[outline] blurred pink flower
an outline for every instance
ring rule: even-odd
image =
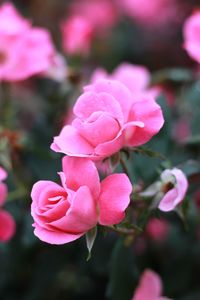
[[[90,51],[92,39],[93,37],[93,27],[89,20],[88,20],[84,17],[83,17],[76,15],[66,19],[66,21],[62,22],[61,27],[63,48],[66,53],[73,55],[88,55]]]
[[[107,177],[101,182],[96,168],[94,163],[88,159],[65,157],[63,159],[63,171],[59,173],[62,182],[62,186],[50,181],[39,181],[33,187],[31,195],[32,199],[31,213],[34,220],[35,234],[41,240],[51,244],[64,244],[78,239],[88,231],[97,225],[97,223],[106,226],[120,223],[125,218],[125,210],[128,206],[130,201],[129,197],[132,190],[131,182],[125,174],[114,174]]]
[[[189,138],[191,134],[190,125],[188,118],[185,115],[185,118],[182,118],[177,121],[174,127],[174,137],[179,143],[183,143]]]
[[[6,211],[0,208],[0,242],[6,242],[11,239],[15,232],[15,222],[12,216]],[[7,177],[7,173],[1,166],[0,168],[0,207],[4,204],[7,196],[7,186],[2,181],[6,179]]]
[[[76,0],[72,2],[72,3],[70,11],[70,15],[78,15],[86,19],[91,23],[95,30],[95,31],[100,32],[104,31],[112,27],[116,23],[117,19],[118,19],[116,6],[114,5],[113,1],[107,0]]]
[[[168,222],[164,219],[163,219],[151,218],[148,223],[146,228],[146,232],[151,239],[155,241],[161,241],[166,240],[166,238],[169,232],[169,226]]]
[[[162,286],[162,282],[159,276],[154,272],[150,270],[145,270],[140,280],[139,285],[137,288],[133,297],[132,300],[170,300],[169,298],[163,297],[162,296],[162,292],[163,288]]]
[[[3,34],[11,35],[12,36],[22,34],[27,30],[30,28],[31,24],[30,22],[21,16],[15,8],[12,3],[7,2],[0,7],[0,35]]]
[[[163,171],[161,175],[162,185],[162,191],[164,195],[158,206],[160,210],[165,211],[165,212],[173,210],[179,204],[183,201],[187,191],[188,187],[188,183],[187,179],[185,175],[180,169],[174,168],[172,169],[167,169]]]
[[[186,20],[183,28],[184,43],[184,47],[190,57],[199,63],[200,63],[200,10],[197,10]]]
[[[10,240],[13,236],[15,233],[16,227],[15,222],[13,218],[10,213],[2,209],[0,209],[0,242],[6,242]]]
[[[150,88],[149,86],[151,78],[151,77],[150,73],[146,67],[138,65],[134,65],[129,63],[122,63],[111,73],[113,74],[108,74],[105,69],[100,68],[96,69],[92,75],[91,82],[93,83],[100,79],[107,78],[113,80],[117,80],[123,83],[131,92],[135,98],[136,98],[142,95],[150,96],[154,98],[156,98],[160,93],[161,88],[160,87],[156,87]]]
[[[64,126],[59,136],[55,137],[51,147],[53,151],[64,153],[70,156],[88,157],[95,160],[101,160],[112,155],[125,146],[138,146],[143,144],[150,140],[156,134],[157,134],[163,125],[164,121],[160,106],[150,97],[146,96],[134,99],[128,88],[119,81],[105,80],[100,80],[89,86],[85,87],[85,91],[78,99],[74,107],[74,113],[76,117],[70,126]]]
[[[1,166],[0,168],[0,205],[1,207],[4,203],[6,199],[7,195],[7,185],[5,183],[1,182],[7,178],[7,173]]]
[[[31,27],[31,24],[22,17],[18,13],[11,3],[5,3],[0,8],[0,81],[4,80],[7,81],[15,81],[27,79],[29,77],[46,71],[51,64],[51,58],[55,55],[55,51],[49,32],[43,28],[35,27]]]
[[[176,0],[150,0],[152,1],[146,0],[118,0],[119,5],[124,12],[126,14],[132,18],[137,22],[143,24],[141,25],[145,25],[148,30],[149,25],[150,26],[160,26],[165,24],[166,23],[170,24],[169,23],[178,17],[178,9],[176,4]]]

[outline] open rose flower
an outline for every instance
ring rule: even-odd
[[[146,270],[143,274],[140,280],[139,285],[137,288],[133,297],[132,300],[169,300],[171,299],[162,296],[162,292],[163,288],[162,286],[162,282],[159,276],[154,272],[150,270]]]
[[[105,79],[105,78],[113,80],[117,80],[124,84],[130,91],[134,97],[138,97],[142,95],[151,96],[155,98],[156,97],[160,94],[160,87],[155,87],[151,88],[149,87],[150,81],[151,80],[150,73],[146,67],[139,65],[135,65],[128,63],[122,63],[110,74],[107,73],[105,69],[100,68],[96,69],[92,75],[91,82],[93,83],[100,79]]]
[[[126,146],[132,147],[141,145],[149,141],[153,136],[159,132],[164,122],[162,112],[160,106],[150,97],[139,97],[134,98],[126,86],[119,81],[105,80],[100,80],[91,85],[86,87],[84,93],[78,99],[74,107],[74,113],[76,117],[72,123],[72,125],[68,125],[63,128],[59,136],[55,137],[51,149],[57,152],[65,153],[70,156],[88,157],[94,160],[101,160],[117,152],[122,148]]]
[[[13,218],[10,214],[10,213],[0,208],[0,242],[6,242],[11,239],[15,232],[15,222]],[[7,173],[1,166],[0,168],[0,207],[3,205],[6,199],[7,195],[7,188],[6,184],[1,181],[5,180],[7,177]]]
[[[44,72],[51,66],[52,57],[56,56],[55,51],[49,32],[42,28],[36,27],[32,27],[30,22],[21,17],[14,7],[11,3],[5,3],[0,8],[0,80],[9,81],[13,81],[24,80],[31,76]]]
[[[129,197],[132,190],[132,186],[128,178],[125,174],[114,174],[107,177],[101,182],[95,165],[91,160],[79,158],[63,157],[63,172],[59,173],[63,185],[59,185],[51,181],[39,181],[33,187],[31,195],[32,201],[31,211],[34,221],[35,235],[43,241],[52,244],[64,244],[75,240],[79,238],[99,223],[106,226],[120,223],[125,216],[125,210],[128,206],[130,201]]]
[[[182,202],[186,194],[188,187],[188,183],[187,179],[185,175],[181,170],[177,168],[172,168],[174,169],[167,169],[161,174],[162,186],[162,191],[164,195],[158,206],[160,210],[165,211],[169,211],[174,210],[176,206]]]
[[[200,63],[200,34],[199,36],[200,28],[200,10],[197,10],[187,19],[184,25],[183,29],[184,43],[184,47],[190,57],[199,63]]]

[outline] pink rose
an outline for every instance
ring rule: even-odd
[[[12,216],[6,211],[0,208],[0,242],[6,242],[11,239],[15,232],[15,222]],[[1,166],[0,169],[0,207],[3,205],[6,199],[7,195],[7,186],[2,181],[6,179],[7,177],[7,173]]]
[[[183,29],[184,43],[184,47],[190,57],[199,63],[200,63],[200,34],[199,36],[200,28],[200,10],[197,10],[187,19],[184,25]]]
[[[162,192],[165,194],[159,204],[159,209],[166,212],[175,209],[176,206],[182,202],[186,194],[188,187],[188,183],[187,179],[185,175],[180,169],[175,168],[171,169],[172,170],[167,169],[161,174],[162,186]]]
[[[22,18],[11,4],[5,4],[0,7],[0,80],[11,81],[15,81],[27,79],[29,77],[46,71],[50,67],[52,58],[55,54],[55,51],[49,32],[43,28],[31,27],[31,24],[23,18]]]
[[[160,88],[158,87],[149,88],[151,77],[150,73],[146,67],[138,65],[134,65],[129,63],[122,63],[111,73],[113,74],[108,74],[104,69],[100,68],[94,71],[93,76],[92,74],[91,82],[93,83],[100,79],[105,79],[105,78],[113,80],[117,80],[124,84],[130,91],[133,95],[135,97],[141,96],[142,95],[151,96],[155,99],[160,93]]]
[[[72,123],[72,125],[68,125],[63,128],[59,136],[55,137],[51,149],[57,152],[65,153],[70,156],[89,157],[95,160],[101,160],[106,157],[108,157],[117,152],[122,148],[126,146],[132,147],[141,145],[149,141],[153,136],[159,132],[164,122],[162,112],[160,106],[153,101],[151,97],[141,97],[134,99],[127,87],[118,81],[106,80],[100,80],[91,85],[86,87],[84,92],[78,99],[74,107],[74,113],[76,117]]]
[[[61,26],[62,38],[63,49],[69,54],[74,55],[88,55],[90,49],[93,36],[93,27],[91,23],[86,18],[79,16],[73,16],[71,17],[66,19],[66,21],[62,22]]]
[[[34,219],[35,235],[43,241],[52,244],[64,244],[75,240],[79,238],[99,223],[106,226],[120,223],[125,216],[125,210],[128,206],[130,201],[129,196],[132,190],[132,186],[128,178],[125,174],[114,174],[107,177],[101,182],[96,168],[94,163],[88,159],[65,157],[63,159],[63,171],[59,173],[61,180],[62,186],[50,181],[39,181],[33,187],[31,195],[32,199],[31,213]]]
[[[171,300],[168,298],[160,296],[162,295],[162,291],[163,289],[161,280],[159,276],[154,272],[150,270],[145,270],[140,280],[139,285],[137,288],[133,297],[132,300]]]

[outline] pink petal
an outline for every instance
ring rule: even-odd
[[[97,223],[97,217],[98,219],[96,205],[95,201],[92,196],[88,187],[87,186],[83,186],[78,189],[78,190],[74,195],[73,199],[71,199],[71,206],[69,210],[67,212],[66,216],[56,221],[51,222],[52,229],[74,234],[80,234],[84,233],[94,227]]]
[[[178,198],[175,201],[175,205],[179,204],[184,198],[186,194],[188,187],[188,183],[187,179],[185,175],[180,169],[174,168],[171,171],[171,173],[175,176],[176,180],[176,186],[178,194]]]
[[[129,204],[130,200],[130,196],[132,189],[132,185],[128,177],[124,174],[114,174],[105,178],[101,183],[101,191],[99,199],[99,213],[100,211],[99,220],[100,225],[112,225],[117,224],[121,222],[125,216],[125,211]]]
[[[182,171],[176,168],[171,169],[173,170],[165,170],[161,175],[161,179],[166,179],[166,183],[169,181],[170,183],[170,175],[175,177],[175,184],[174,182],[175,187],[167,192],[164,196],[160,202],[159,207],[159,209],[166,212],[169,211],[173,210],[179,203],[183,201],[187,191],[188,187],[188,183],[187,179]],[[169,180],[167,181],[168,176]]]
[[[174,188],[172,189],[166,193],[160,202],[158,208],[163,211],[167,212],[172,210],[176,207],[175,200],[176,198],[177,200],[178,194],[177,188]]]
[[[80,234],[75,234],[67,233],[60,231],[53,231],[47,230],[44,228],[43,228],[36,224],[34,224],[35,229],[34,232],[34,233],[40,240],[45,242],[51,244],[59,245],[71,242],[81,237],[84,233]]]
[[[145,300],[149,299],[154,300],[159,300],[162,292],[162,283],[160,277],[154,272],[150,270],[146,270],[143,274],[138,287],[132,300]]]
[[[76,191],[82,186],[87,186],[95,199],[97,198],[100,192],[100,181],[98,173],[95,164],[90,160],[86,158],[77,158],[69,157],[65,156],[62,161],[63,172],[64,172],[66,180],[66,184],[68,188],[73,190]]]
[[[153,101],[149,98],[150,99],[146,99],[139,101],[138,101],[133,104],[129,118],[129,122],[134,121],[140,121],[144,123],[144,128],[138,128],[140,127],[135,128],[135,129],[132,135],[129,139],[127,143],[130,146],[138,146],[148,142],[154,135],[158,133],[162,126],[163,126],[164,122],[162,111],[160,107],[157,103]]]
[[[6,184],[0,182],[0,205],[1,207],[4,203],[7,197],[8,192]]]
[[[114,80],[113,80],[101,79],[103,80],[99,80],[93,84],[86,87],[85,86],[85,91],[88,91],[97,93],[101,93],[103,92],[113,96],[118,102],[120,104],[121,110],[123,113],[125,121],[127,120],[131,106],[133,102],[132,96],[130,92],[126,86],[122,83],[118,81]]]
[[[2,242],[6,242],[12,238],[15,233],[16,227],[15,222],[11,214],[4,210],[0,210],[0,241]]]
[[[59,136],[55,137],[54,136],[54,141],[51,145],[51,149],[56,152],[60,152],[66,154],[70,156],[85,157],[94,156],[94,150],[93,146],[80,135],[76,129],[72,126],[66,125],[68,126],[64,126]]]
[[[6,170],[1,167],[0,168],[0,181],[2,181],[6,179],[8,175],[7,174]]]
[[[148,70],[144,67],[142,66],[134,65],[127,63],[123,63],[117,67],[114,71],[112,75],[112,77],[116,80],[118,80],[128,87],[133,94],[138,93],[144,91],[147,87],[150,81],[150,74]]]
[[[123,116],[121,108],[119,104],[112,94],[106,93],[104,90],[98,93],[94,91],[95,92],[86,92],[84,93],[80,96],[75,104],[74,109],[74,114],[80,118],[84,119],[90,117],[92,113],[97,112],[105,112],[109,114],[121,122],[123,122]]]
[[[73,125],[84,138],[91,144],[95,147],[99,144],[112,140],[115,138],[120,130],[120,127],[119,122],[110,115],[106,113],[102,113],[95,121],[91,122],[87,122],[82,121],[79,119],[75,119],[73,123]]]

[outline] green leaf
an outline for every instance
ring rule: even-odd
[[[87,262],[91,257],[91,252],[97,235],[97,227],[95,227],[93,228],[89,231],[86,234],[86,243],[88,251],[88,253]]]

